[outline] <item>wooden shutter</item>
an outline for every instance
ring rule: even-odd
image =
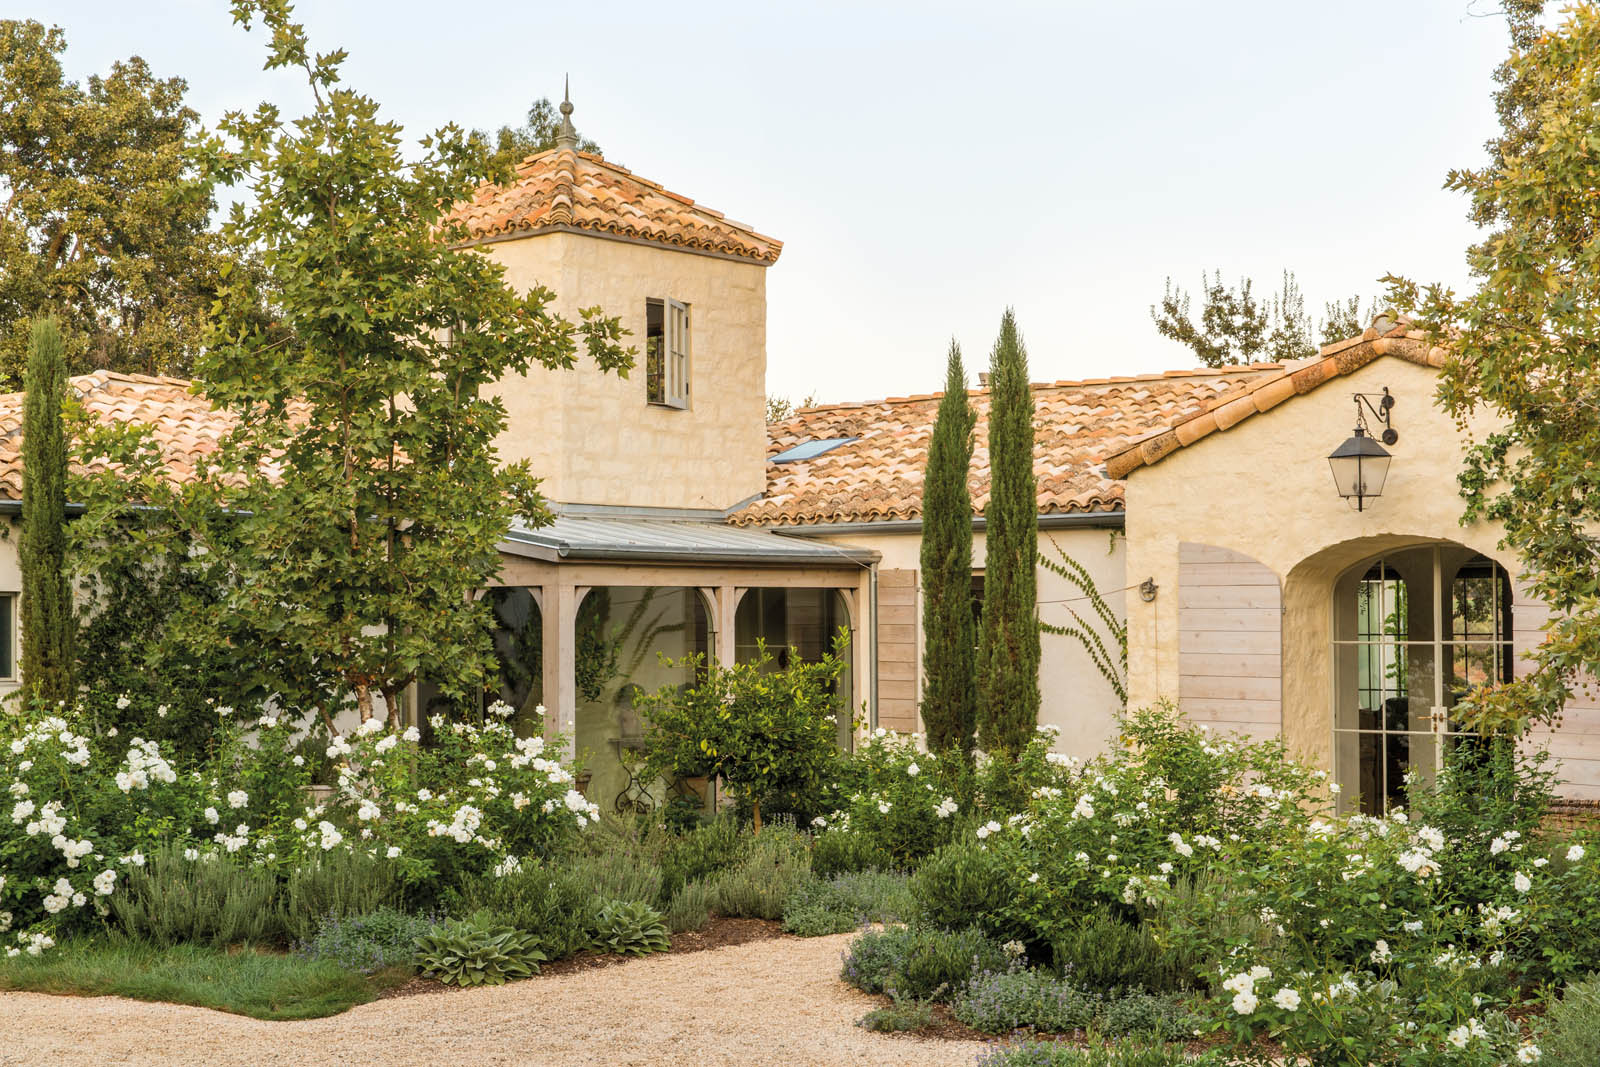
[[[1579,674],[1576,685],[1563,710],[1562,720],[1558,728],[1536,725],[1521,742],[1525,752],[1547,747],[1554,758],[1552,765],[1562,779],[1555,792],[1562,798],[1600,802],[1600,688],[1591,676]],[[1522,677],[1532,669],[1531,655],[1544,639],[1543,626],[1551,616],[1548,605],[1534,597],[1513,578],[1512,630],[1513,648],[1516,657],[1513,669],[1515,677]]]
[[[685,304],[669,299],[667,303],[667,373],[666,402],[678,407],[687,407],[689,395],[689,370],[691,338],[689,308]]]
[[[913,569],[883,569],[878,570],[877,633],[878,725],[888,729],[908,733],[918,730],[918,572]]]
[[[1264,738],[1279,736],[1282,726],[1281,634],[1282,620],[1281,593],[1277,575],[1258,561],[1229,549],[1183,542],[1179,548],[1179,707],[1189,720],[1212,725],[1216,730]]]

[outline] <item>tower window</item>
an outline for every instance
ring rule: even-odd
[[[647,401],[652,404],[683,409],[689,407],[691,335],[689,305],[667,298],[646,300],[646,373]]]

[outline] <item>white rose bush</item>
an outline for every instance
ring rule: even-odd
[[[393,864],[399,881],[408,887],[443,885],[456,877],[482,875],[516,857],[537,857],[562,846],[598,818],[599,810],[576,790],[571,768],[547,752],[544,737],[518,737],[508,724],[509,708],[497,704],[483,723],[433,721],[434,743],[425,747],[416,727],[396,731],[378,718],[327,745],[338,781],[332,798],[314,803],[309,768],[294,750],[303,734],[296,724],[269,711],[248,715],[220,706],[209,757],[194,766],[178,767],[158,743],[123,730],[99,734],[72,715],[14,715],[0,721],[0,786],[6,790],[0,832],[0,942],[9,954],[37,954],[74,931],[92,927],[110,915],[109,899],[126,880],[126,871],[163,845],[177,846],[192,863],[223,855],[283,874],[334,850],[359,851]]]

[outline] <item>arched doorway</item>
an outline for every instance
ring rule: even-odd
[[[1431,783],[1452,747],[1473,741],[1451,709],[1473,686],[1508,680],[1512,671],[1511,581],[1504,567],[1473,550],[1450,542],[1403,547],[1359,563],[1339,575],[1333,589],[1333,771],[1341,789],[1340,810],[1376,815],[1407,805],[1408,776],[1420,783]]]

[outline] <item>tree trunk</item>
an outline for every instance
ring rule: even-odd
[[[360,714],[360,720],[363,724],[374,716],[374,709],[371,690],[369,684],[361,683],[356,688],[356,692]]]
[[[761,831],[762,827],[760,804],[758,799],[752,799],[753,834],[758,836]]]

